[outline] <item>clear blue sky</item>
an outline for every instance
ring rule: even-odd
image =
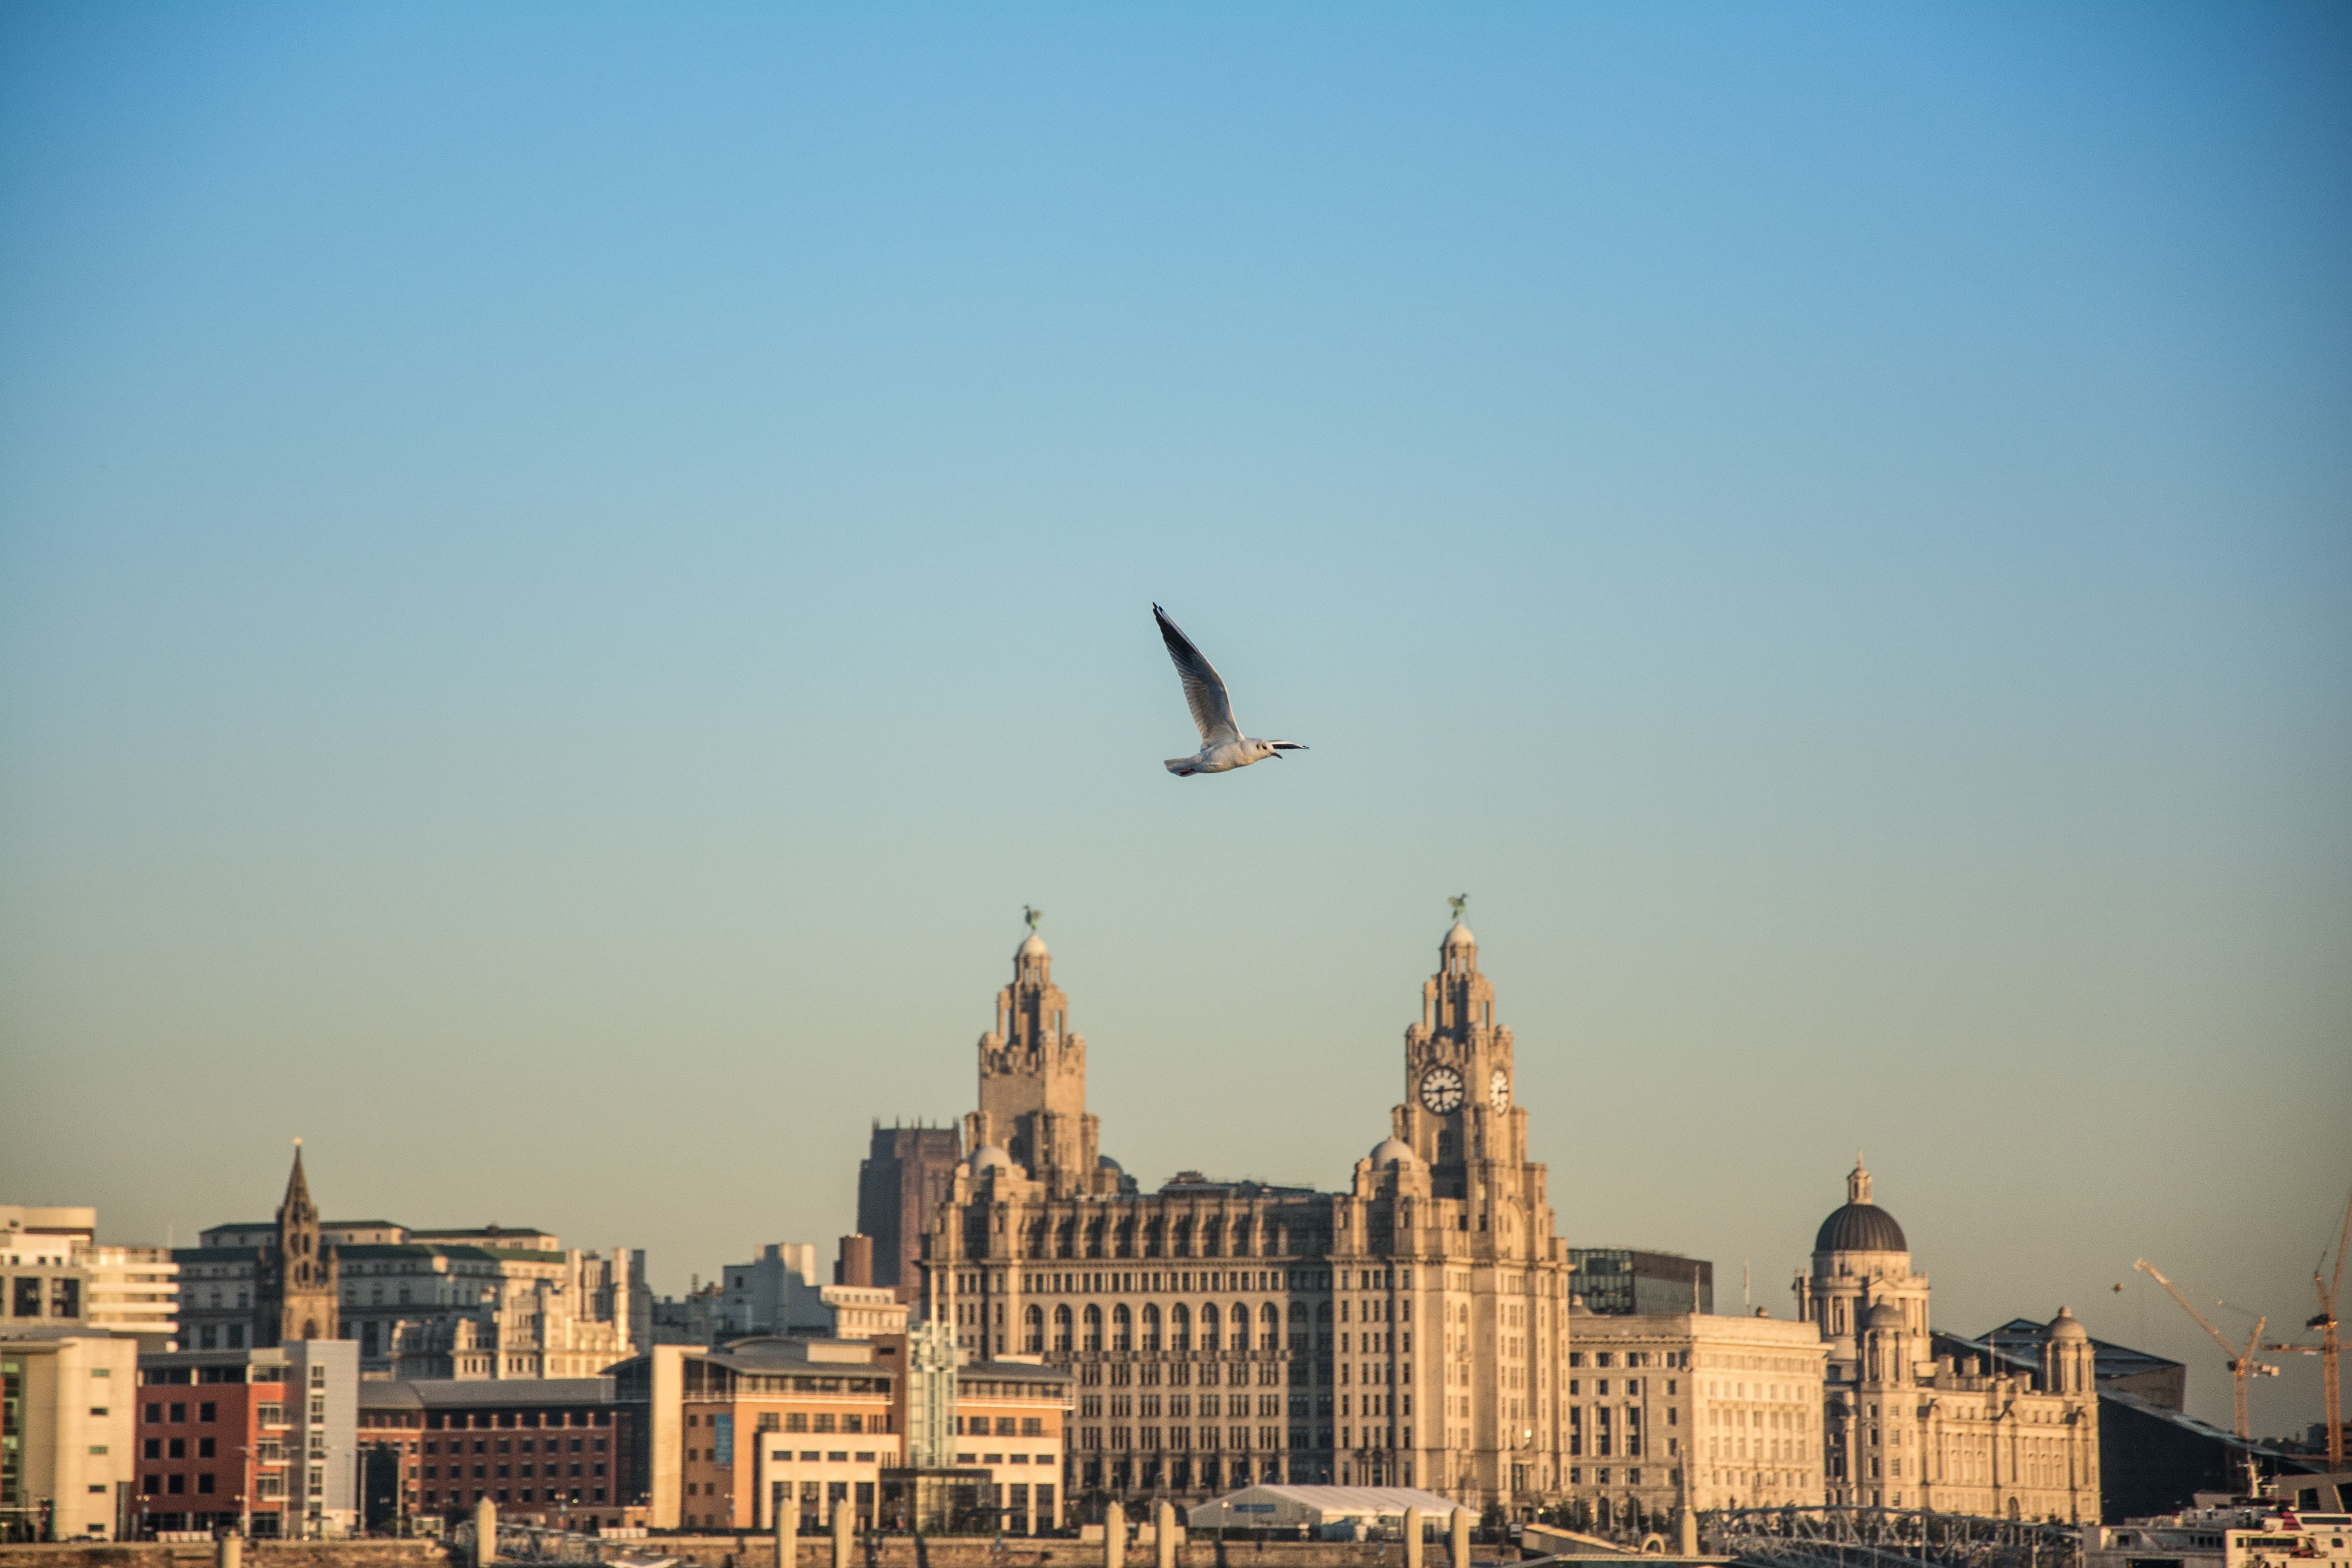
[[[1186,1166],[1335,1185],[1384,1130],[1448,894],[1468,889],[1566,1235],[1709,1256],[1777,1310],[1858,1145],[1958,1330],[2070,1304],[2099,1331],[2195,1359],[2198,1407],[2227,1414],[2219,1363],[2168,1302],[2110,1291],[2137,1256],[2292,1327],[2352,1172],[2352,11],[2249,5],[1431,6],[9,5],[0,13],[0,1180],[15,1201],[92,1203],[130,1240],[268,1212],[297,1133],[330,1210],[436,1224],[499,1221],[650,1249],[665,1289],[772,1242],[843,1231],[868,1118],[958,1115],[1026,901],[1043,905],[1110,1149],[1149,1183]],[[1163,601],[1234,681],[1244,722],[1314,750],[1231,776],[1178,782],[1158,765],[1195,744],[1147,607]],[[2316,1419],[2316,1376],[2298,1360],[2257,1406],[2266,1430]]]

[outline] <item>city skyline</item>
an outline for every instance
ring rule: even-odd
[[[2086,1296],[2087,1305],[2023,1300],[2000,1253],[1970,1262],[1965,1253],[1939,1268],[1934,1236],[1916,1217],[1944,1212],[1933,1203],[1905,1204],[1889,1198],[1884,1206],[1910,1219],[1922,1268],[1941,1277],[1936,1328],[1973,1336],[2016,1314],[2032,1317],[2070,1306],[2098,1338],[2116,1341],[2181,1361],[2189,1367],[2189,1411],[2215,1426],[2228,1426],[2229,1381],[2205,1336],[2126,1262],[2116,1280],[2126,1288],[2120,1303],[2104,1289]],[[834,1184],[843,1189],[839,1208],[741,1238],[739,1244],[687,1258],[656,1237],[605,1234],[591,1219],[573,1230],[530,1215],[420,1215],[396,1202],[335,1204],[327,1218],[385,1217],[420,1231],[435,1221],[467,1226],[493,1222],[513,1230],[526,1225],[558,1233],[571,1247],[646,1247],[649,1279],[663,1293],[682,1293],[693,1279],[714,1283],[722,1268],[773,1241],[814,1242],[823,1256],[832,1238],[855,1226],[855,1165],[868,1123],[846,1118],[840,1135],[845,1156]],[[1709,1251],[1650,1234],[1625,1236],[1606,1228],[1587,1232],[1562,1220],[1563,1237],[1570,1247],[1633,1245],[1666,1247],[1716,1265],[1716,1311],[1736,1317],[1759,1307],[1780,1321],[1792,1316],[1789,1285],[1811,1250],[1812,1227],[1830,1200],[1776,1194],[1763,1205],[1765,1212],[1798,1212],[1801,1221],[1785,1239],[1784,1251],[1799,1261],[1775,1271],[1756,1247]],[[2293,1411],[2317,1404],[2315,1358],[2283,1354],[2265,1357],[2283,1368],[2280,1379],[2254,1384],[2257,1436],[2299,1436]],[[1345,1188],[1345,1175],[1255,1168],[1208,1171],[1212,1178],[1248,1178],[1328,1192]],[[196,1229],[265,1219],[258,1206],[254,1213],[222,1214],[174,1227],[181,1246],[194,1245]],[[2181,1281],[2212,1315],[2227,1320],[2233,1303],[2212,1298],[2203,1280]],[[2294,1337],[2292,1302],[2275,1312],[2264,1342]],[[1549,1108],[1532,1102],[1531,1152],[1541,1154]],[[1874,1172],[1905,1171],[1910,1163],[1899,1148],[1872,1158]],[[101,1210],[101,1234],[110,1241],[153,1241],[154,1236],[127,1234]],[[1174,1168],[1157,1173],[1128,1167],[1147,1194],[1178,1173]],[[1090,1039],[1091,1073],[1104,1074],[1105,1053]],[[1510,1023],[1507,976],[1497,986],[1504,1002],[1497,1021]],[[1115,1157],[1117,1127],[1107,1121],[1104,1152]],[[960,1112],[928,1120],[931,1125],[954,1126]],[[1072,1028],[1087,1033],[1074,998]],[[1834,1185],[1842,1188],[1846,1179],[1842,1156]],[[2275,1430],[2261,1424],[2265,1412],[2276,1416]],[[1555,1182],[1564,1163],[1554,1159]],[[658,1206],[665,1194],[647,1194]],[[1963,1270],[1988,1269],[1982,1278]]]
[[[1564,1237],[1711,1258],[1719,1309],[1790,1311],[1790,1282],[1860,1146],[1957,1330],[2071,1309],[2096,1333],[2186,1362],[2193,1411],[2227,1419],[2219,1354],[2131,1261],[2294,1328],[2345,1196],[2352,1065],[2352,531],[2350,16],[2338,6],[2245,6],[1041,10],[0,8],[0,1198],[96,1206],[109,1238],[148,1242],[267,1213],[299,1135],[324,1208],[430,1225],[538,1225],[581,1247],[646,1246],[657,1286],[848,1227],[868,1121],[963,1115],[975,1040],[1034,905],[1091,1061],[1104,1148],[1149,1184],[1183,1168],[1334,1187],[1387,1129],[1397,1049],[1454,895],[1466,889]],[[1250,726],[1313,743],[1307,763],[1176,781],[1160,764],[1183,732],[1154,602],[1244,683]],[[2256,1387],[2258,1427],[2317,1419],[2312,1357]]]

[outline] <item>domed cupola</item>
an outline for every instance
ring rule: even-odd
[[[1872,1178],[1857,1155],[1857,1163],[1848,1179],[1848,1203],[1829,1214],[1819,1228],[1814,1245],[1815,1253],[1853,1252],[1878,1252],[1908,1253],[1908,1244],[1900,1226],[1890,1213],[1874,1204],[1871,1197]]]

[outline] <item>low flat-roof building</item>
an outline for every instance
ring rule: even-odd
[[[497,1503],[503,1518],[564,1528],[593,1528],[638,1522],[642,1500],[629,1479],[638,1467],[638,1410],[619,1402],[614,1377],[558,1379],[436,1380],[370,1380],[361,1386],[358,1437],[363,1466],[367,1524],[376,1530],[415,1514],[454,1516],[486,1500]]]
[[[1045,1365],[1041,1359],[1014,1357],[971,1362],[955,1370],[953,1468],[984,1473],[982,1506],[1000,1510],[1006,1532],[1024,1535],[1060,1526],[1068,1492],[1062,1483],[1075,1377],[1069,1370]]]
[[[903,1351],[872,1342],[756,1338],[713,1349],[662,1344],[614,1369],[620,1403],[637,1408],[639,1429],[646,1434],[641,1487],[647,1500],[647,1524],[661,1529],[751,1529],[770,1525],[783,1477],[769,1475],[772,1454],[789,1448],[792,1484],[801,1489],[804,1515],[829,1519],[835,1501],[848,1500],[867,1521],[873,1517],[881,1469],[903,1464],[902,1439],[895,1428]]]
[[[1189,1530],[1257,1530],[1319,1531],[1337,1525],[1364,1525],[1379,1529],[1401,1528],[1408,1510],[1420,1509],[1435,1528],[1443,1528],[1458,1504],[1453,1500],[1420,1489],[1307,1485],[1254,1485],[1201,1503],[1186,1511]]]

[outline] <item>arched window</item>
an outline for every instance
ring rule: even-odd
[[[1266,1352],[1275,1352],[1280,1348],[1280,1310],[1272,1301],[1262,1305],[1259,1315],[1260,1333],[1260,1350]]]
[[[1211,1258],[1221,1256],[1223,1231],[1223,1221],[1218,1218],[1213,1217],[1204,1222],[1201,1235],[1201,1257]]]
[[[1111,1351],[1124,1352],[1132,1351],[1132,1318],[1129,1306],[1123,1302],[1114,1305],[1111,1321],[1112,1330]]]
[[[1067,1304],[1055,1306],[1054,1312],[1054,1349],[1058,1352],[1066,1352],[1072,1350],[1072,1315]]]
[[[1104,1257],[1104,1249],[1106,1221],[1098,1216],[1088,1224],[1086,1234],[1086,1257],[1089,1258],[1100,1258]]]
[[[1188,1258],[1192,1256],[1193,1227],[1192,1220],[1188,1216],[1178,1218],[1174,1229],[1174,1241],[1172,1256],[1179,1258]]]
[[[1088,1352],[1099,1352],[1102,1348],[1102,1316],[1098,1306],[1089,1304],[1084,1309],[1083,1319],[1084,1332],[1082,1349]]]
[[[1188,1352],[1192,1347],[1192,1321],[1189,1308],[1180,1303],[1171,1307],[1170,1318],[1170,1350],[1176,1352]]]
[[[1253,1222],[1245,1216],[1235,1221],[1233,1230],[1232,1256],[1238,1258],[1253,1256]]]
[[[1161,1349],[1161,1315],[1159,1308],[1152,1304],[1146,1304],[1141,1313],[1142,1333],[1141,1349],[1148,1352],[1156,1352]]]
[[[1215,1351],[1221,1348],[1220,1310],[1214,1303],[1204,1303],[1200,1313],[1200,1346],[1204,1351]]]
[[[1024,1308],[1024,1348],[1027,1353],[1040,1353],[1045,1350],[1045,1317],[1041,1308],[1034,1303]]]
[[[1165,1220],[1155,1216],[1146,1226],[1144,1256],[1148,1258],[1160,1258],[1164,1256]]]
[[[1120,1221],[1116,1233],[1116,1256],[1124,1258],[1134,1258],[1135,1227],[1132,1219]]]
[[[1056,1230],[1055,1258],[1071,1258],[1075,1257],[1076,1222],[1074,1218],[1067,1218],[1061,1222]]]

